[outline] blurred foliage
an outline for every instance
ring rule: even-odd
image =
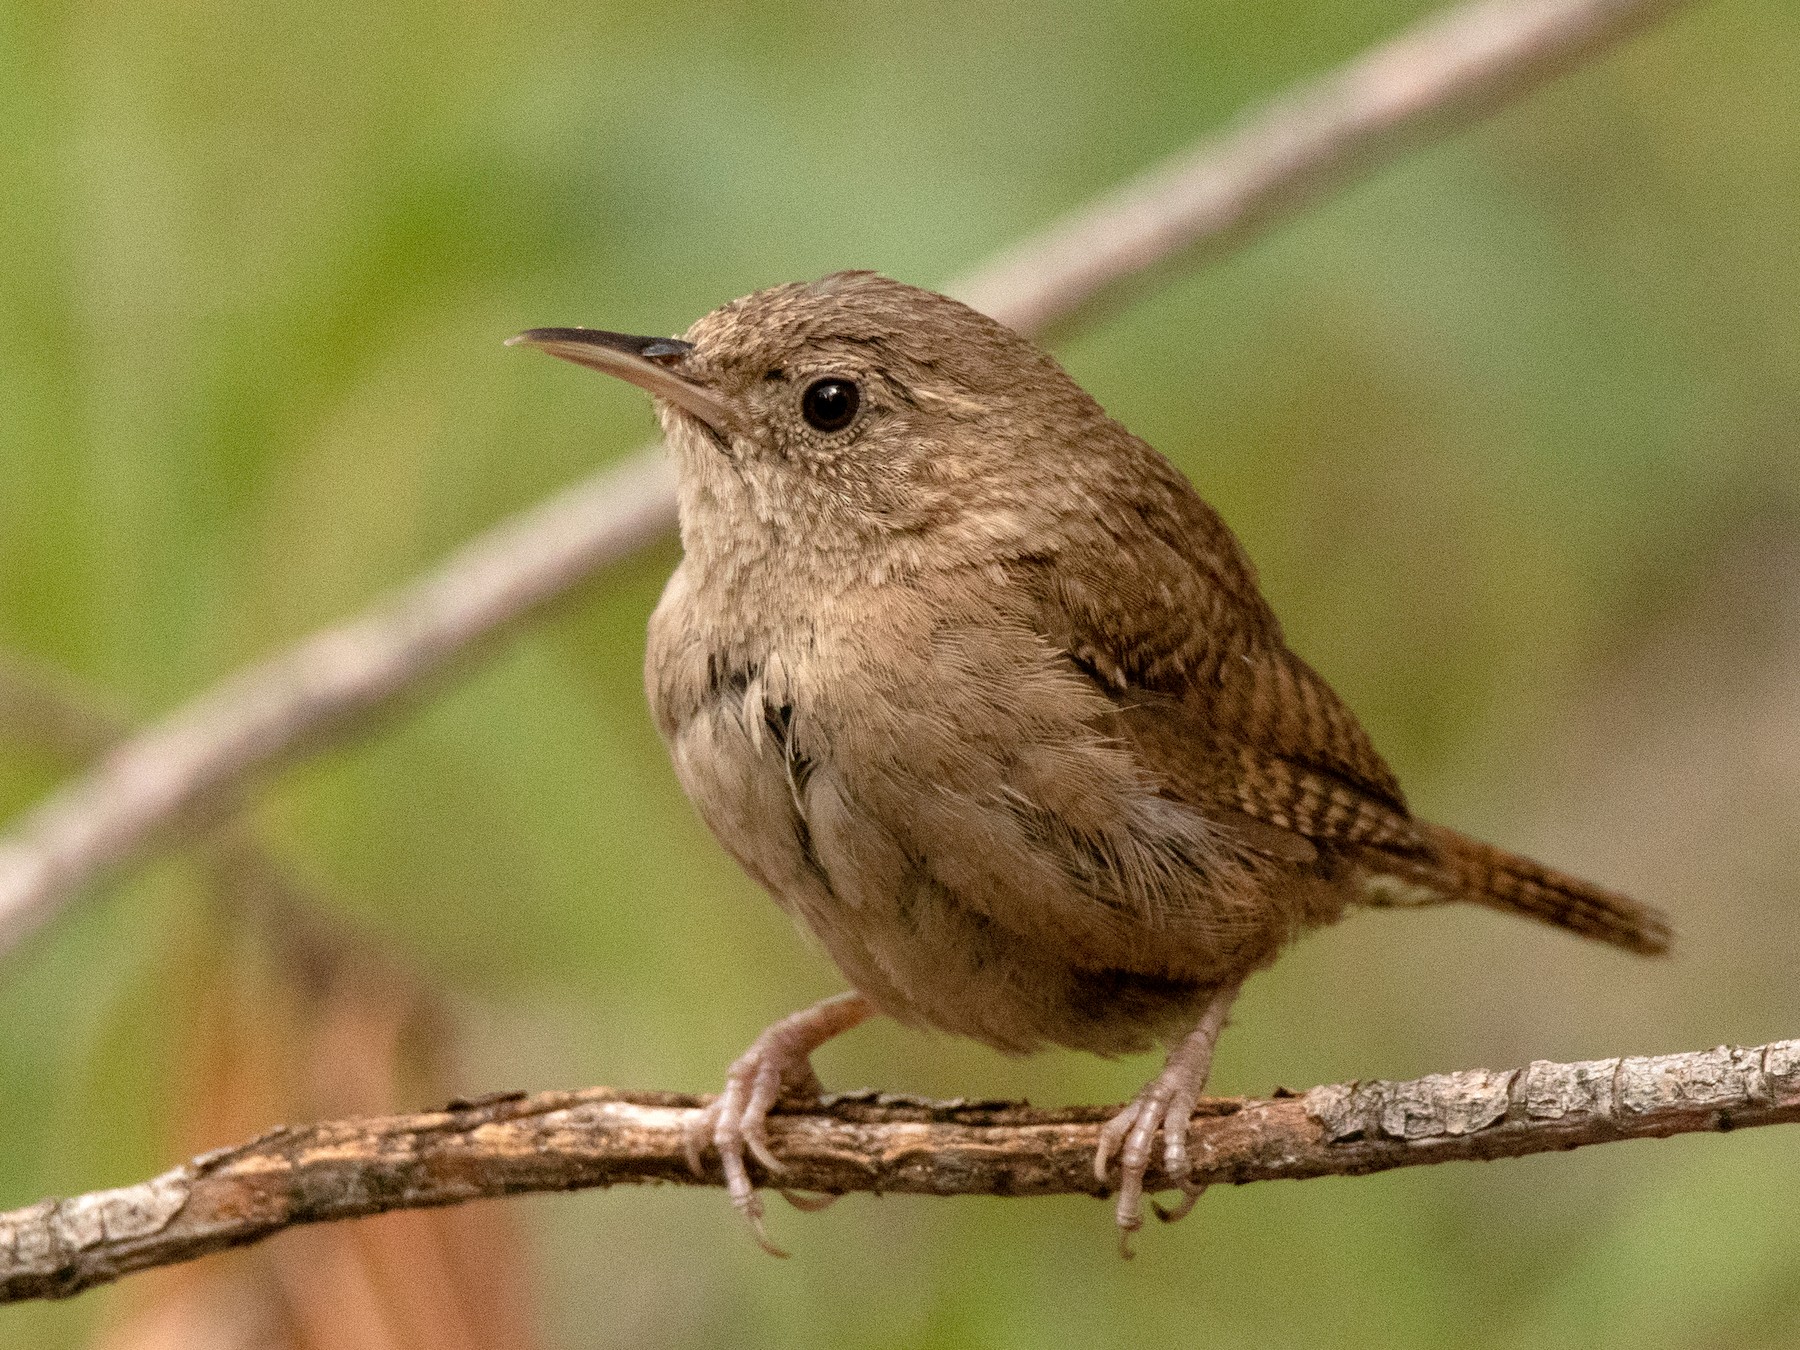
[[[479,529],[645,439],[653,423],[635,392],[498,346],[521,327],[570,322],[670,333],[734,294],[850,265],[938,282],[1302,75],[1344,58],[1424,11],[1401,3],[762,3],[46,3],[0,0],[0,646],[61,669],[108,706],[148,719],[247,660],[353,609]],[[1220,1052],[1220,1091],[1793,1036],[1800,782],[1800,12],[1785,0],[1706,5],[1525,104],[1336,198],[1230,260],[1162,282],[1060,345],[1058,354],[1118,416],[1180,462],[1241,532],[1297,645],[1357,706],[1423,809],[1668,905],[1684,934],[1673,961],[1647,965],[1477,911],[1363,917],[1308,941],[1252,984]],[[1800,1136],[1773,1132],[1209,1195],[1194,1217],[1119,1264],[1104,1207],[1089,1201],[848,1200],[824,1215],[775,1217],[793,1262],[763,1258],[716,1192],[666,1190],[512,1201],[535,1232],[544,1341],[564,1346],[1120,1345],[1199,1335],[1221,1345],[1791,1345],[1800,1245],[1788,1198]],[[465,1027],[464,1091],[602,1083],[706,1089],[761,1024],[839,983],[696,825],[649,726],[638,685],[643,621],[675,556],[672,543],[622,568],[352,744],[280,776],[256,799],[255,828],[283,869],[424,971]],[[137,868],[0,967],[0,1207],[139,1178],[187,1150],[196,1118],[254,1123],[191,1097],[233,1090],[193,1069],[220,1017],[256,1004],[260,966],[195,860]],[[1122,1099],[1153,1066],[1055,1055],[1011,1063],[972,1046],[875,1025],[819,1056],[827,1082],[1053,1101]],[[0,1346],[83,1345],[131,1296],[113,1290],[63,1305],[0,1311]],[[0,727],[0,810],[25,806],[69,766]]]

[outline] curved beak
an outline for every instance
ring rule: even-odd
[[[505,340],[508,346],[531,346],[557,357],[623,379],[685,410],[723,436],[728,436],[737,422],[731,404],[712,390],[680,374],[677,368],[694,347],[679,339],[637,336],[583,328],[539,328],[524,332]]]

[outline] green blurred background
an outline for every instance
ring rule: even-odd
[[[377,595],[485,526],[644,441],[654,424],[635,391],[498,345],[524,326],[577,323],[665,333],[751,288],[853,266],[938,283],[1292,81],[1347,57],[1426,11],[1402,2],[764,3],[0,3],[0,645],[68,698],[138,722]],[[1796,1036],[1800,779],[1800,13],[1791,0],[1731,0],[1697,9],[1453,142],[1418,153],[1219,264],[1184,269],[1058,343],[1058,354],[1112,412],[1179,462],[1242,535],[1295,644],[1360,711],[1422,810],[1667,906],[1682,932],[1674,958],[1647,964],[1483,911],[1366,915],[1309,939],[1251,984],[1220,1047],[1221,1092]],[[130,871],[0,967],[0,1207],[142,1178],[200,1146],[338,1104],[434,1105],[447,1092],[603,1084],[707,1090],[757,1029],[840,981],[704,834],[674,784],[638,688],[644,621],[677,554],[671,542],[609,574],[367,734],[267,783],[248,819],[287,908],[245,900],[241,874],[191,850]],[[1474,1345],[1783,1346],[1797,1341],[1800,1133],[1779,1130],[1215,1193],[1122,1265],[1101,1203],[852,1197],[821,1216],[771,1213],[792,1262],[763,1257],[716,1191],[665,1188],[505,1201],[478,1240],[518,1274],[509,1341],[556,1346]],[[293,1234],[287,1255],[0,1313],[4,1346],[483,1344],[497,1326],[413,1340],[291,1320],[304,1285],[342,1309],[434,1296],[364,1281]],[[1022,1061],[876,1024],[820,1053],[827,1083],[1056,1102],[1124,1099],[1156,1065],[1058,1054]],[[306,922],[407,993],[382,1034],[327,1035],[343,992],[289,949]],[[0,810],[22,809],[69,771],[76,747],[22,723],[0,729]],[[358,1097],[338,1081],[374,1065],[392,1074]]]

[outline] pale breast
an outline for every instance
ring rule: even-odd
[[[848,979],[887,1014],[1021,1052],[1048,1042],[1107,1051],[1132,1050],[1188,1015],[1210,986],[1263,959],[1290,932],[1227,841],[1200,816],[1166,798],[1126,750],[1092,721],[1106,704],[1036,633],[985,613],[964,624],[946,623],[943,607],[920,604],[913,627],[891,626],[877,645],[851,621],[824,629],[817,614],[800,634],[763,627],[755,641],[693,611],[678,577],[652,623],[647,683],[682,786],[730,855],[818,939]]]
[[[860,907],[872,897],[880,909],[891,911],[900,894],[891,876],[879,876],[864,866],[883,836],[871,823],[832,815],[827,803],[837,800],[832,771],[802,747],[801,728],[808,720],[786,675],[789,663],[769,650],[754,659],[740,650],[699,651],[680,641],[657,643],[654,626],[648,681],[679,782],[708,827],[733,859],[821,944],[849,981],[886,1013],[916,1025],[922,1021],[907,993],[907,975],[876,955],[868,940],[890,927]],[[820,855],[813,820],[828,829],[827,841],[838,876]],[[893,950],[914,959],[903,942]]]
[[[703,819],[734,859],[780,902],[790,909],[813,910],[822,902],[827,883],[812,853],[806,823],[797,811],[785,753],[762,721],[760,708],[748,709],[740,691],[727,689],[722,696],[705,702],[679,726],[669,744],[677,779]]]
[[[807,643],[749,615],[722,613],[716,597],[694,588],[685,562],[671,579],[650,622],[645,674],[648,698],[683,789],[726,851],[785,909],[817,930],[837,903],[816,852],[801,802],[816,761],[803,747],[797,728],[811,717],[796,708],[806,700],[797,677],[803,676]]]

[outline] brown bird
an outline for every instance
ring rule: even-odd
[[[1187,1129],[1229,1009],[1244,980],[1304,930],[1338,920],[1348,907],[1469,901],[1519,913],[1640,953],[1665,951],[1670,933],[1661,915],[1631,900],[1413,817],[1395,778],[1354,716],[1319,675],[1289,650],[1238,540],[1173,465],[1115,421],[1046,354],[1001,324],[951,299],[860,271],[764,290],[712,311],[676,340],[581,329],[535,329],[514,339],[648,389],[678,468],[682,558],[650,622],[645,684],[682,787],[730,855],[820,941],[854,989],[771,1025],[734,1064],[689,1153],[716,1146],[733,1201],[769,1249],[745,1154],[778,1174],[764,1120],[783,1091],[818,1091],[809,1053],[877,1012],[1020,1054],[1053,1045],[1116,1055],[1170,1043],[1166,1067],[1105,1127],[1094,1166],[1103,1182],[1118,1157],[1117,1223],[1127,1243],[1159,1134],[1164,1176],[1194,1200]]]

